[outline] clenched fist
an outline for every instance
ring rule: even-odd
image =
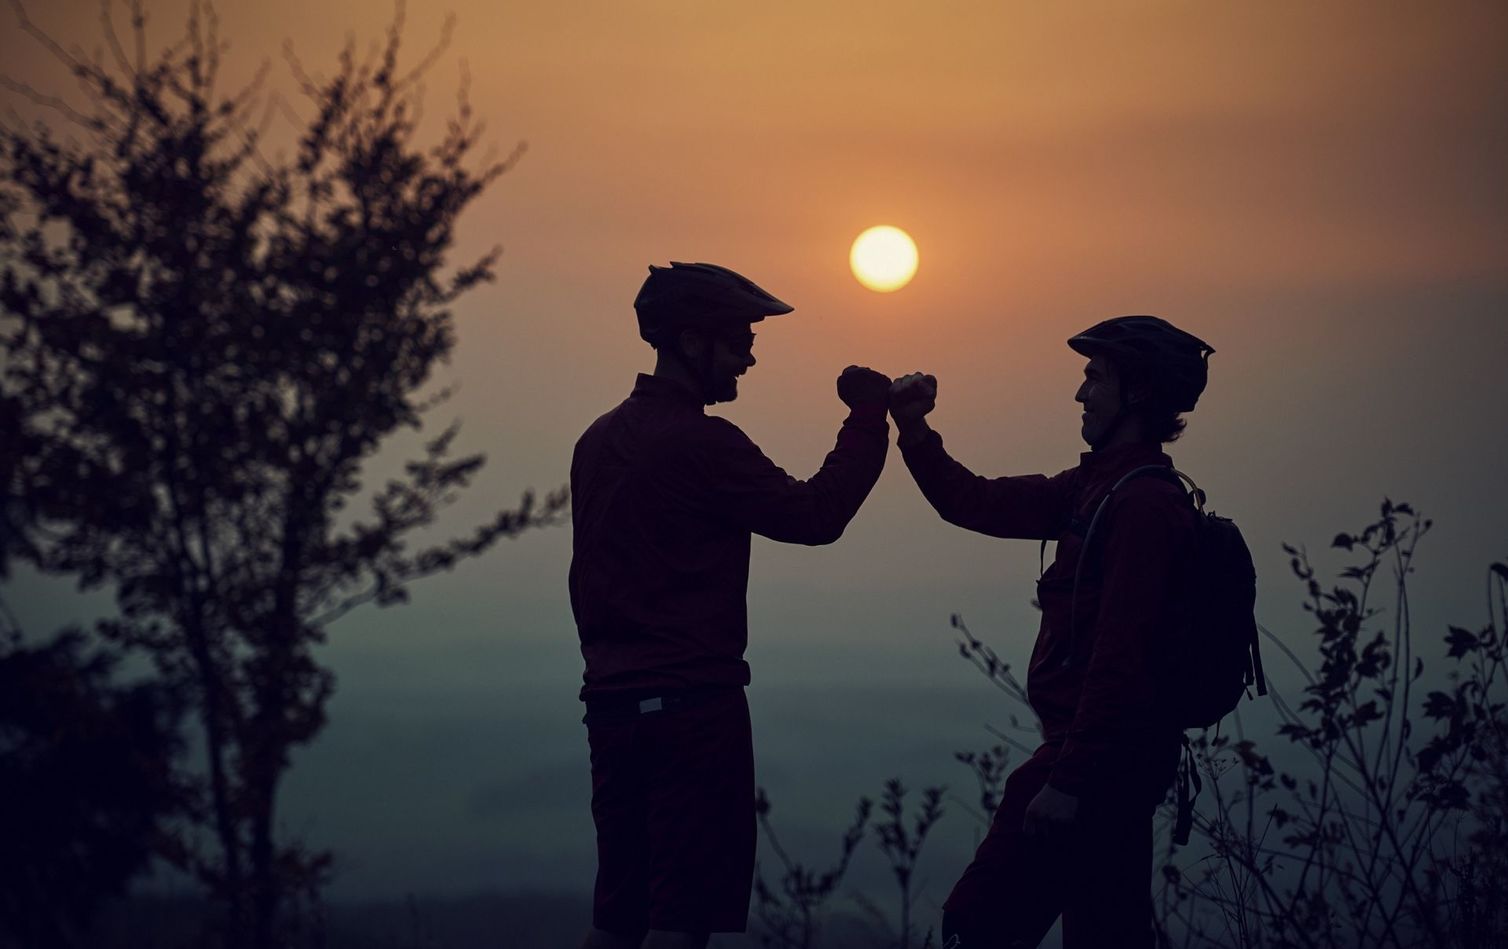
[[[898,425],[919,420],[936,408],[937,381],[934,376],[917,372],[896,379],[891,385],[888,392],[889,408]]]
[[[851,409],[868,404],[883,406],[887,404],[891,381],[888,376],[870,368],[850,365],[840,375],[837,380],[837,390],[839,398]]]

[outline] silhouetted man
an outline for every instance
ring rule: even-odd
[[[943,949],[994,949],[1036,946],[1061,913],[1065,949],[1152,946],[1150,883],[1153,811],[1175,776],[1181,733],[1168,714],[1165,669],[1196,528],[1194,509],[1180,487],[1158,476],[1130,479],[1111,497],[1081,571],[1079,561],[1090,516],[1117,481],[1141,465],[1173,465],[1160,446],[1177,438],[1206,383],[1209,345],[1153,316],[1108,319],[1067,341],[1088,362],[1075,400],[1083,405],[1081,435],[1090,448],[1075,467],[1050,476],[1030,475],[989,479],[975,475],[949,456],[925,417],[935,406],[936,380],[918,373],[903,377],[892,385],[891,403],[905,462],[926,498],[946,521],[997,537],[1056,540],[1055,558],[1037,583],[1042,618],[1027,677],[1028,697],[1041,722],[1044,743],[1008,777],[989,832],[944,905]]]
[[[703,406],[736,399],[738,377],[754,365],[752,324],[793,310],[745,278],[715,265],[674,263],[652,268],[634,303],[641,335],[658,352],[654,375],[640,375],[629,398],[593,423],[577,443],[571,473],[575,538],[569,588],[585,661],[584,687],[598,849],[593,927],[584,944],[591,949],[702,947],[712,932],[745,930],[756,836],[752,742],[744,686],[748,683],[746,599],[751,534],[812,546],[836,541],[879,478],[888,446],[888,377],[867,368],[848,367],[837,380],[838,395],[850,410],[820,471],[806,482],[790,478],[729,421],[704,414]]]

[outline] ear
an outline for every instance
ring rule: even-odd
[[[1125,402],[1128,407],[1134,407],[1146,403],[1151,399],[1152,395],[1151,387],[1145,384],[1136,384],[1129,389],[1125,394]]]
[[[676,342],[682,354],[689,358],[694,359],[700,358],[708,345],[708,337],[698,329],[688,328],[680,330]]]

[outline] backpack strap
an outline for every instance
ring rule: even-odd
[[[1064,532],[1059,538],[1068,534],[1073,534],[1082,537],[1086,535],[1087,526],[1081,517],[1074,515],[1070,520]],[[1048,542],[1048,538],[1043,538],[1040,543],[1039,550],[1039,581],[1045,573],[1045,550]]]
[[[1181,487],[1185,481],[1189,487],[1188,493],[1197,511],[1203,515],[1205,494],[1188,475],[1170,466],[1153,464],[1141,466],[1130,471],[1117,480],[1097,505],[1088,526],[1075,570],[1073,590],[1071,596],[1069,647],[1063,662],[1064,667],[1072,664],[1078,636],[1078,590],[1085,565],[1092,551],[1092,544],[1099,526],[1113,496],[1127,482],[1144,475],[1153,475],[1172,481]]]
[[[1182,846],[1188,844],[1192,828],[1194,803],[1202,789],[1202,782],[1198,774],[1197,766],[1187,734],[1182,735],[1182,751],[1176,779],[1177,785],[1177,800],[1175,821],[1171,840],[1174,845]]]
[[[1259,645],[1260,634],[1254,623],[1250,645],[1250,660],[1253,678],[1253,683],[1256,687],[1258,696],[1268,695],[1268,689],[1265,677]]]

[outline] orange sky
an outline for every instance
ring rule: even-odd
[[[986,474],[1055,471],[1076,461],[1078,360],[1061,341],[1107,315],[1150,311],[1212,342],[1211,386],[1173,455],[1247,531],[1263,574],[1263,617],[1303,638],[1280,541],[1323,544],[1337,530],[1363,525],[1384,493],[1416,503],[1440,524],[1420,563],[1432,627],[1480,622],[1481,568],[1508,555],[1504,375],[1508,335],[1508,9],[1498,3],[868,3],[708,2],[452,3],[459,25],[448,55],[431,75],[426,111],[437,126],[466,60],[475,104],[501,151],[526,139],[529,154],[471,209],[458,259],[504,244],[498,280],[459,305],[460,345],[446,376],[462,393],[435,421],[463,417],[462,443],[492,460],[455,522],[564,480],[574,438],[653,362],[635,333],[630,303],[649,262],[708,260],[740,269],[798,309],[759,328],[758,365],[724,412],[798,477],[815,469],[841,417],[832,379],[850,361],[896,373],[925,368],[941,378],[936,424],[956,456]],[[965,535],[933,517],[894,455],[871,501],[839,545],[815,551],[757,543],[750,596],[756,691],[833,679],[969,682],[942,640],[947,614],[959,609],[1020,660],[1030,639],[1036,547]],[[556,728],[572,728],[577,661],[564,584],[570,539],[562,532],[521,541],[430,584],[408,608],[346,619],[331,648],[342,683],[328,742],[384,696],[477,695],[493,715],[516,715],[505,695],[537,686]],[[392,7],[363,0],[268,0],[220,5],[232,76],[272,59],[272,88],[292,89],[276,51],[287,36],[313,71],[353,32],[363,44],[379,37]],[[890,296],[863,290],[846,270],[849,242],[877,222],[905,227],[920,245],[921,269],[912,285]],[[2,72],[55,90],[68,88],[4,13]],[[58,36],[96,45],[94,3],[29,3],[35,19]],[[406,36],[415,56],[438,36],[445,6],[411,5]],[[311,823],[359,839],[322,805],[313,779],[302,790]],[[153,42],[176,33],[184,3],[153,3]],[[761,766],[778,775],[803,753],[772,738]],[[586,766],[574,745],[538,773]],[[35,617],[67,616],[68,600],[31,603]],[[854,658],[841,668],[810,660],[835,649]],[[958,712],[964,732],[984,713]]]

